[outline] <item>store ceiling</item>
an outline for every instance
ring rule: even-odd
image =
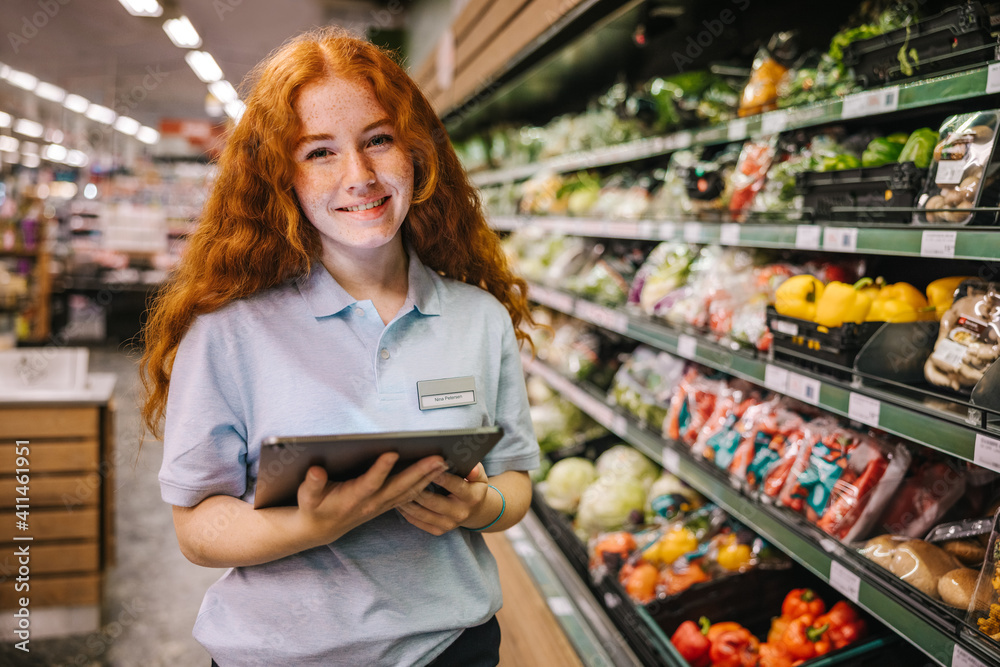
[[[167,17],[186,14],[204,41],[201,49],[212,53],[227,79],[238,87],[245,74],[265,55],[296,33],[317,26],[335,23],[362,30],[373,25],[394,29],[402,21],[401,2],[392,0],[159,0],[165,11],[159,18],[132,17],[117,0],[3,0],[0,4],[0,62],[120,112],[125,111],[142,123],[157,128],[161,119],[209,119],[205,106],[207,89],[185,62],[183,50],[173,45],[161,27]],[[17,115],[30,115],[33,101],[7,85],[0,85],[0,104],[23,107],[6,110]]]

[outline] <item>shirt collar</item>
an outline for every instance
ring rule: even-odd
[[[310,273],[297,279],[296,285],[310,312],[315,318],[337,315],[358,302],[346,292],[326,269],[320,261],[314,261]],[[408,276],[408,291],[404,307],[409,306],[424,315],[440,315],[440,300],[437,284],[440,280],[437,274],[423,264],[413,249],[407,246],[409,259]]]

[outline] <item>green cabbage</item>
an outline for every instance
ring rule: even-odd
[[[639,482],[644,489],[648,489],[660,473],[661,468],[637,450],[625,444],[619,444],[612,447],[601,454],[595,462],[597,473],[601,478],[610,477],[619,477],[633,480]]]
[[[646,493],[645,487],[637,480],[626,477],[611,476],[600,478],[585,489],[580,499],[576,517],[577,534],[588,535],[604,531],[619,530],[627,525],[642,523]]]
[[[568,514],[574,513],[585,489],[597,479],[597,473],[594,465],[590,460],[578,457],[569,457],[556,462],[552,466],[541,489],[542,495],[549,506],[558,511]]]

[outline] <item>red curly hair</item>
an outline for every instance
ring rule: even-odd
[[[141,412],[145,426],[153,435],[159,437],[176,350],[194,317],[306,274],[320,255],[321,244],[318,231],[303,214],[292,188],[296,167],[291,156],[302,127],[294,108],[303,86],[334,75],[368,82],[382,108],[395,114],[393,121],[397,138],[410,150],[414,165],[414,196],[401,232],[424,264],[445,276],[483,288],[495,296],[509,311],[519,342],[531,341],[523,327],[532,323],[524,280],[512,273],[496,233],[487,226],[479,198],[448,139],[445,128],[418,87],[386,51],[339,28],[323,28],[297,36],[258,65],[247,78],[253,82],[242,118],[230,132],[218,161],[217,175],[197,226],[176,270],[153,302],[142,333],[144,351],[139,367],[145,395]]]

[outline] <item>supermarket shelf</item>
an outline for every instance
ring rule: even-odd
[[[530,512],[519,524],[507,530],[505,535],[536,584],[585,667],[630,667],[641,663],[621,636],[615,630],[599,604],[573,569],[552,538],[534,515]]]
[[[956,619],[938,617],[914,596],[908,594],[898,586],[887,586],[867,577],[859,556],[833,539],[806,535],[777,510],[753,501],[731,486],[721,473],[705,462],[696,460],[683,445],[666,440],[640,426],[636,421],[608,405],[601,396],[540,362],[525,357],[524,362],[526,372],[539,377],[570,401],[614,433],[679,477],[767,539],[841,593],[864,608],[939,664],[951,667],[996,664],[996,657],[980,638],[962,633],[960,624]]]
[[[1000,228],[940,226],[910,226],[900,225],[856,226],[785,223],[715,223],[656,220],[609,220],[548,216],[491,216],[490,223],[497,231],[514,231],[528,227],[549,232],[591,237],[648,240],[668,240],[702,244],[718,243],[724,245],[772,249],[827,250],[832,252],[990,261],[1000,259]]]
[[[769,360],[750,351],[729,347],[674,330],[651,319],[604,307],[564,292],[532,284],[529,288],[529,298],[539,304],[618,333],[671,354],[694,361],[836,414],[994,470],[1000,471],[1000,441],[995,437],[999,432],[982,411],[954,403],[951,408],[926,406],[918,399],[871,386],[864,386],[819,375],[785,362]]]
[[[474,174],[473,183],[482,186],[518,180],[544,169],[559,172],[566,172],[650,158],[693,145],[711,145],[743,140],[749,137],[795,129],[818,126],[834,122],[929,107],[985,95],[992,91],[988,86],[990,70],[996,68],[998,63],[960,72],[853,94],[845,97],[729,121],[698,130],[690,130],[599,149],[556,157],[539,163]]]

